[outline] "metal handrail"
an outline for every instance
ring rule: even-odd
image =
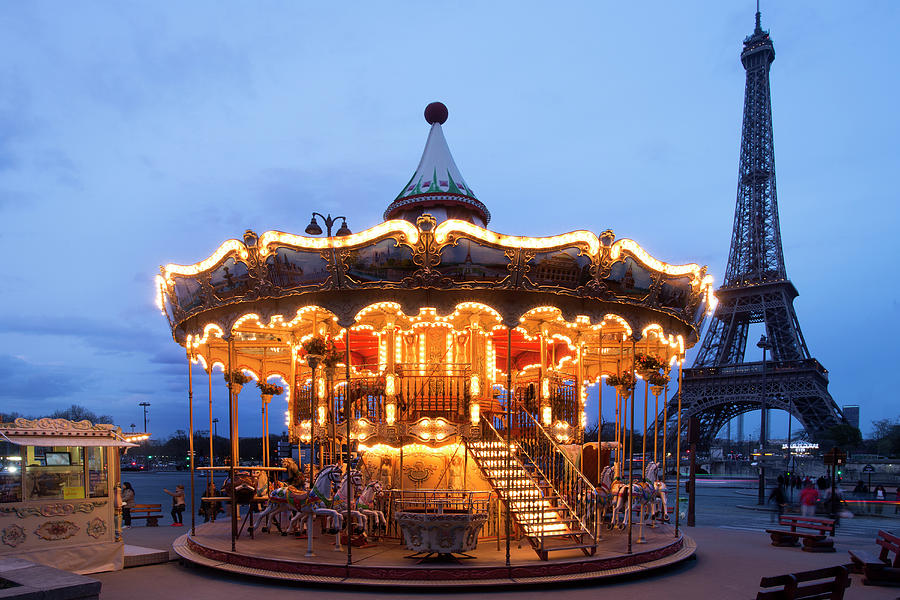
[[[582,496],[589,493],[589,498],[576,498],[576,504],[574,509],[566,499],[562,492],[565,486],[561,482],[559,477],[555,477],[552,473],[547,473],[545,468],[531,456],[521,442],[519,445],[541,474],[557,491],[560,502],[562,502],[572,515],[576,517],[583,530],[592,538],[595,544],[598,538],[596,526],[598,526],[595,507],[590,506],[591,502],[596,502],[598,497],[597,489],[587,480],[583,474],[531,413],[520,407],[517,413],[526,415],[526,419],[531,421],[532,428],[540,432],[553,450],[555,457],[563,459],[563,463],[568,469],[569,476],[573,476],[580,485]]]

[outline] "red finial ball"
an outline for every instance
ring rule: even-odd
[[[438,123],[442,124],[445,123],[448,117],[448,109],[442,102],[432,102],[426,106],[424,113],[426,121],[430,124]]]

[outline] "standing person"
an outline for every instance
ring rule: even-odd
[[[874,491],[876,504],[875,505],[875,510],[876,514],[882,514],[883,508],[883,504],[886,498],[886,491],[884,487],[879,484]]]
[[[185,497],[184,486],[180,484],[176,485],[175,492],[172,492],[164,488],[164,492],[173,497],[173,506],[171,513],[173,520],[172,526],[183,526],[183,518],[182,516],[185,509]]]
[[[202,500],[201,505],[201,513],[204,517],[204,523],[210,521],[215,522],[216,517],[221,508],[221,502],[214,500]],[[217,491],[214,483],[210,481],[207,486],[205,494],[206,497],[213,497],[217,496]]]
[[[800,493],[801,516],[814,516],[816,505],[819,499],[819,494],[811,482],[808,482]]]
[[[131,528],[131,509],[134,505],[135,493],[132,486],[129,482],[123,482],[121,495],[122,499],[122,506],[123,528]]]

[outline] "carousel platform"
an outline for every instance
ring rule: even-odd
[[[499,547],[495,541],[483,541],[468,556],[444,559],[425,559],[410,556],[411,552],[395,540],[371,543],[368,547],[353,547],[353,562],[348,568],[346,546],[341,552],[334,549],[334,536],[314,537],[314,557],[304,558],[308,541],[274,533],[257,533],[254,540],[245,535],[237,540],[236,552],[231,552],[230,523],[220,522],[197,526],[195,535],[186,534],[176,539],[172,547],[184,561],[235,574],[306,584],[443,588],[482,587],[594,581],[626,575],[640,575],[686,560],[696,552],[696,544],[682,532],[677,538],[671,525],[644,528],[646,543],[634,544],[632,554],[627,554],[627,532],[617,530],[604,532],[604,538],[595,555],[588,557],[578,550],[555,553],[549,561],[541,561],[525,540],[512,543],[510,568],[505,565],[505,544],[502,540]]]

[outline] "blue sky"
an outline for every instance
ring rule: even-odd
[[[451,115],[443,128],[462,174],[493,213],[492,230],[543,236],[581,228],[631,237],[664,261],[707,263],[719,283],[723,279],[734,209],[744,78],[739,59],[742,39],[753,30],[753,2],[484,3],[341,3],[340,8],[276,2],[3,3],[0,14],[0,187],[1,243],[7,257],[0,295],[0,406],[38,415],[75,403],[112,415],[120,425],[141,424],[140,401],[151,401],[151,430],[163,436],[187,424],[185,361],[153,303],[152,279],[161,263],[193,263],[245,229],[303,231],[312,210],[346,214],[354,232],[373,226],[415,169],[428,129],[421,111],[433,99],[447,103]],[[794,302],[811,352],[831,371],[830,389],[838,404],[861,404],[864,433],[873,419],[898,416],[896,392],[884,374],[896,351],[898,308],[897,256],[898,81],[900,5],[889,1],[854,2],[763,2],[763,27],[770,30],[777,51],[772,75],[778,195],[787,271],[802,295]],[[243,433],[258,433],[256,402],[246,402]],[[225,421],[223,391],[216,398],[216,414]]]

